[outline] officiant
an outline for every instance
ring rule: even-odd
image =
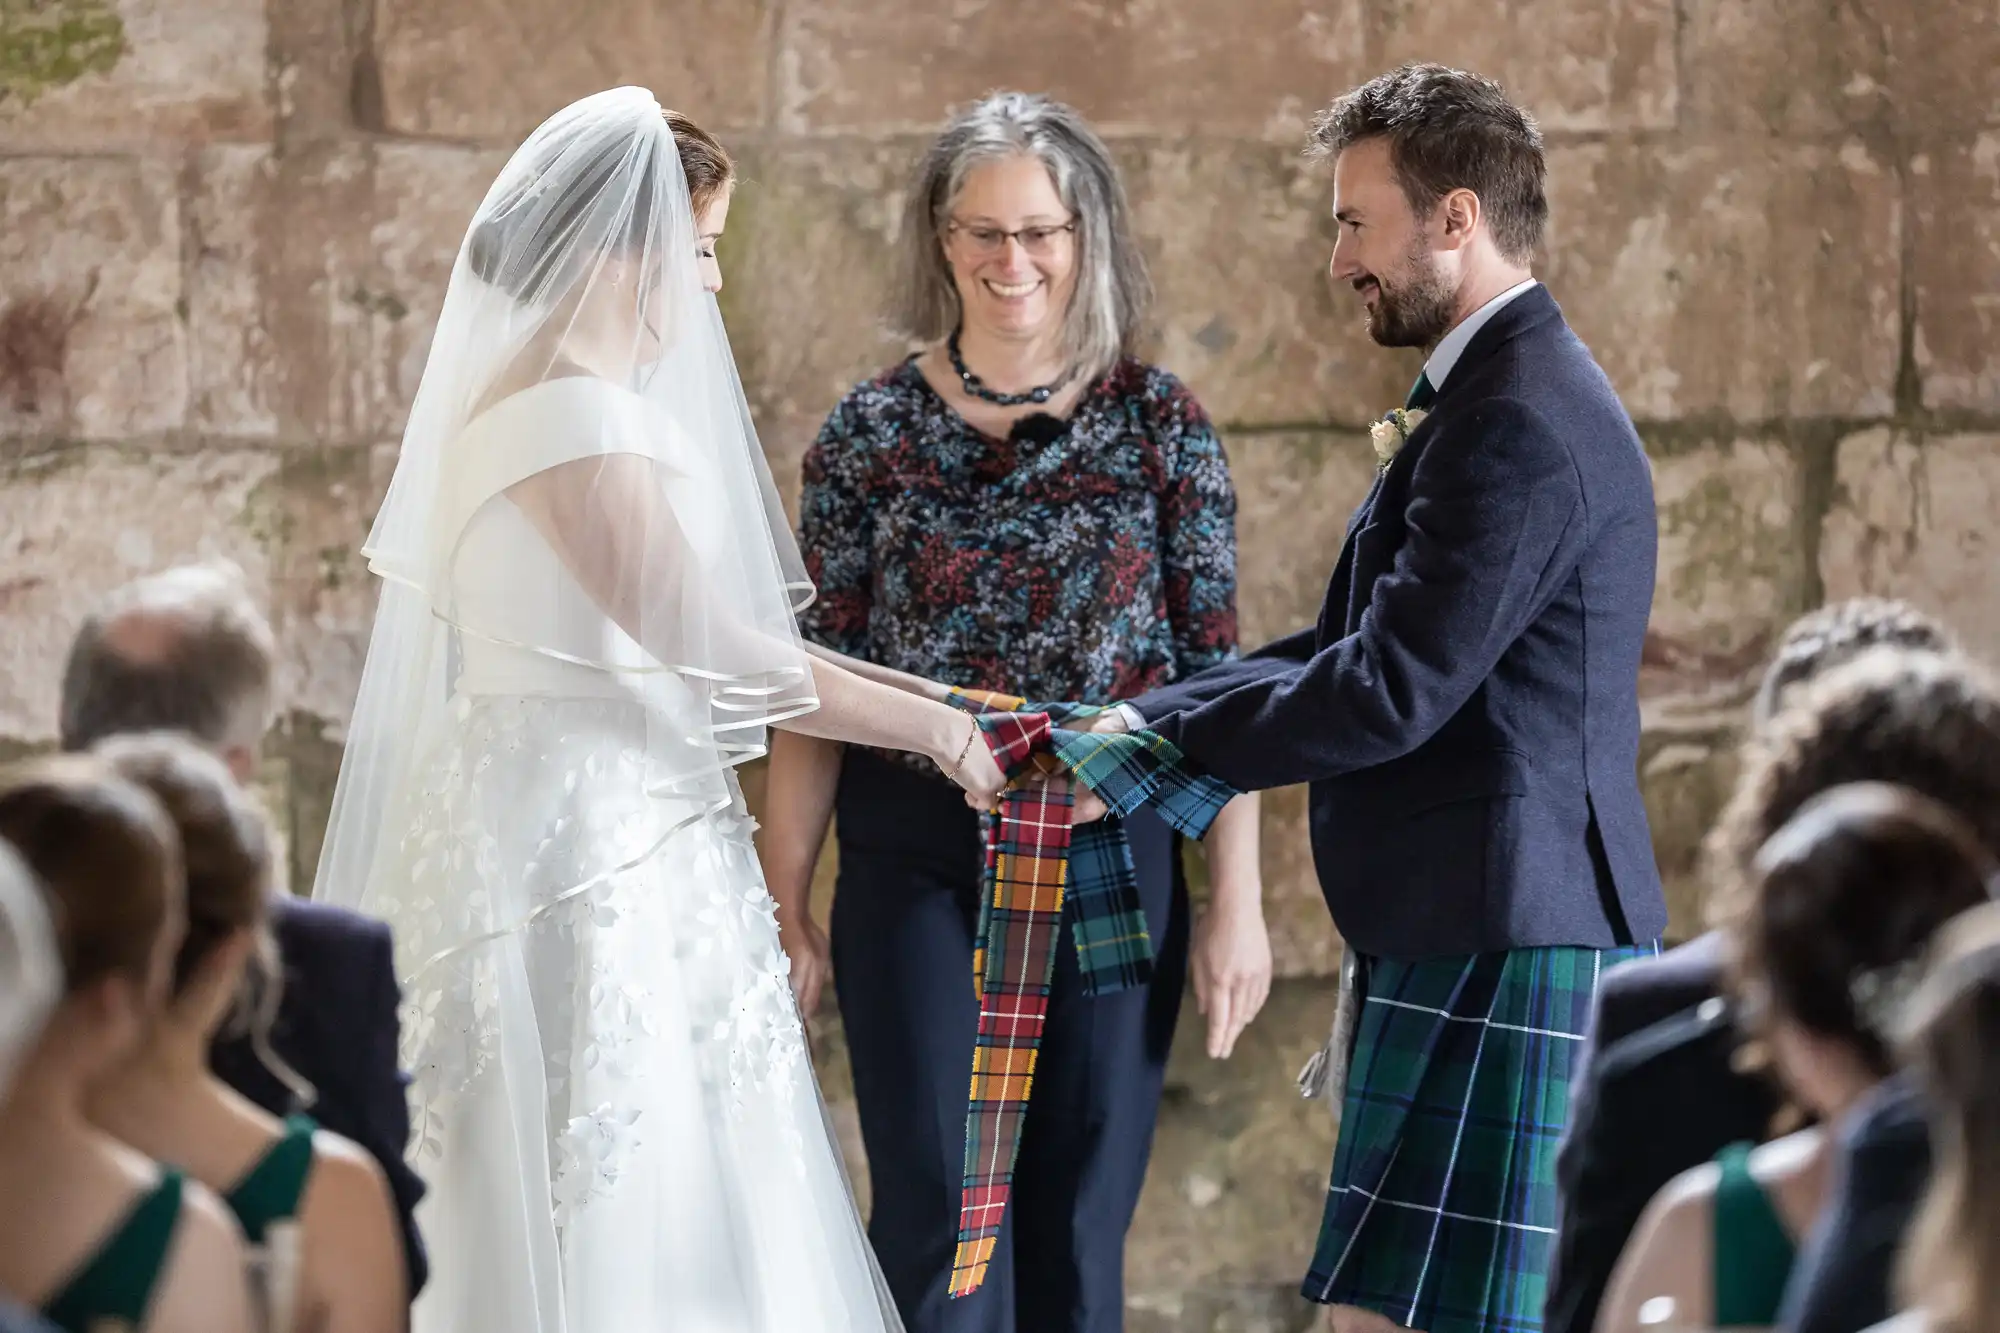
[[[1075,110],[1043,97],[1002,92],[953,116],[917,166],[906,203],[894,321],[923,350],[855,387],[832,411],[804,463],[800,542],[819,600],[800,617],[806,636],[843,654],[953,685],[1104,704],[1164,686],[1236,654],[1235,496],[1222,447],[1202,407],[1176,378],[1132,355],[1151,293],[1121,182],[1104,144]],[[1210,903],[1192,926],[1177,836],[1148,811],[1126,821],[1153,959],[1148,980],[1085,974],[1065,919],[1006,1225],[982,1289],[958,1301],[947,1298],[963,1183],[968,1080],[978,1015],[971,970],[982,861],[978,818],[933,766],[787,733],[774,734],[761,849],[802,1009],[810,1016],[830,972],[847,1036],[873,1189],[870,1236],[910,1333],[1122,1329],[1124,1240],[1143,1183],[1169,1048],[1191,968],[1212,1056],[1226,1056],[1267,995],[1272,961],[1262,914],[1255,797],[1232,801],[1207,839]],[[808,913],[812,873],[834,812],[839,868],[829,942]]]

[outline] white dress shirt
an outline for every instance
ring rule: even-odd
[[[1538,285],[1537,280],[1531,278],[1501,293],[1484,304],[1451,329],[1440,341],[1425,364],[1424,373],[1434,391],[1441,391],[1448,376],[1477,332],[1502,308],[1519,296]]]
[[[1539,284],[1531,277],[1492,298],[1447,332],[1426,361],[1423,373],[1435,391],[1441,391],[1446,380],[1474,336],[1502,307]],[[1144,717],[1130,703],[1118,703],[1114,709],[1130,731],[1142,730],[1146,725]]]

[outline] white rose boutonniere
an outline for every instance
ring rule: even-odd
[[[1386,469],[1400,449],[1428,414],[1424,409],[1395,409],[1370,427],[1370,439],[1380,469]]]

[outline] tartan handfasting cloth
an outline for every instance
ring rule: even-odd
[[[1314,1302],[1362,1307],[1424,1333],[1540,1333],[1557,1210],[1554,1162],[1598,976],[1613,963],[1658,952],[1654,945],[1621,948],[1545,947],[1412,961],[1358,957],[1359,1001],[1331,1180],[1315,1254],[1301,1293]]]
[[[970,1087],[960,1227],[950,1286],[953,1298],[971,1294],[982,1284],[1005,1212],[1043,1027],[1061,927],[1067,916],[1086,994],[1100,995],[1147,983],[1152,975],[1153,949],[1121,818],[1149,806],[1174,829],[1200,839],[1235,791],[1224,783],[1188,771],[1176,747],[1151,732],[1100,734],[1058,730],[1056,722],[1086,719],[1102,710],[1075,704],[1031,704],[1008,695],[954,690],[950,702],[974,715],[999,766],[1014,782],[982,822],[985,870],[975,941],[973,981],[980,1008]],[[1110,812],[1105,820],[1071,831],[1074,782],[1089,786]]]

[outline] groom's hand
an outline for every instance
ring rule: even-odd
[[[1084,728],[1087,732],[1109,734],[1122,734],[1130,731],[1123,714],[1114,708],[1108,708],[1090,720],[1088,725]]]

